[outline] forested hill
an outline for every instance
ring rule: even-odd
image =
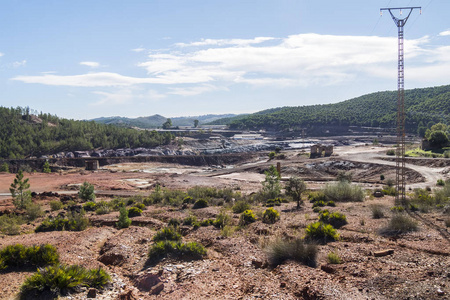
[[[109,125],[99,124],[95,122],[79,121],[69,120],[56,117],[49,114],[42,114],[36,115],[30,114],[29,108],[6,108],[0,106],[0,158],[24,158],[32,156],[55,153],[62,151],[90,150],[98,148],[111,149],[131,147],[131,148],[142,147],[153,147],[162,143],[165,144],[170,142],[173,136],[169,133],[160,134],[155,131],[141,131]]]
[[[362,126],[392,128],[396,126],[397,100],[397,91],[386,91],[369,94],[338,103],[333,104],[275,108],[244,116],[217,120],[212,124],[227,124],[233,129],[241,129],[256,130],[260,129],[273,130],[290,130],[288,129],[327,127],[333,128],[353,126]],[[418,126],[425,126],[430,122],[449,122],[450,104],[450,85],[436,87],[405,90],[406,129],[410,132],[417,132]]]

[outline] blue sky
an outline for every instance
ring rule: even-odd
[[[240,0],[159,0],[1,0],[0,5],[0,106],[23,106],[67,118],[88,119],[103,116],[122,116],[133,117],[160,114],[167,117],[201,115],[211,113],[248,113],[275,107],[333,103],[376,91],[397,89],[397,29],[388,13],[380,17],[379,8],[385,7],[422,6],[422,14],[414,10],[405,28],[405,88],[414,88],[450,84],[450,0],[350,0],[346,1]]]

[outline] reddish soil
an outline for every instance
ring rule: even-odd
[[[194,229],[190,226],[182,226],[183,241],[198,241],[207,248],[208,253],[206,259],[190,261],[165,259],[153,265],[147,263],[147,253],[156,231],[165,226],[171,218],[183,218],[194,214],[199,221],[216,217],[222,210],[233,216],[233,222],[237,226],[239,216],[226,207],[213,206],[201,209],[148,206],[141,217],[135,217],[130,228],[119,230],[112,226],[118,219],[118,212],[102,215],[88,214],[93,226],[82,232],[62,232],[32,233],[43,218],[22,226],[22,234],[15,236],[0,234],[0,247],[18,243],[29,245],[49,243],[57,247],[63,264],[81,264],[89,268],[101,266],[111,274],[114,284],[96,294],[96,299],[130,299],[391,299],[450,299],[450,233],[444,222],[449,216],[440,211],[410,214],[419,225],[418,231],[393,237],[381,236],[378,231],[387,225],[392,214],[388,209],[394,205],[393,197],[374,198],[368,195],[363,203],[337,203],[337,207],[325,207],[330,210],[344,213],[349,223],[338,230],[340,237],[339,241],[318,246],[317,267],[310,267],[290,260],[274,268],[267,266],[266,246],[278,238],[304,237],[306,226],[318,219],[318,214],[313,212],[312,205],[306,201],[301,210],[295,210],[295,203],[287,203],[275,208],[281,212],[281,219],[273,225],[261,223],[261,215],[265,208],[258,204],[251,206],[259,218],[255,223],[226,234],[211,226]],[[95,173],[82,171],[58,174],[26,174],[34,191],[66,191],[74,184],[86,181],[94,184],[97,191],[118,195],[150,193],[154,184],[159,183],[167,188],[185,189],[197,185],[240,188],[243,194],[260,189],[261,172],[274,161],[256,165],[242,165],[229,170],[189,170],[185,172],[147,173],[130,171],[146,166],[122,166],[127,172],[100,171]],[[307,168],[306,164],[339,161],[339,157],[311,160],[293,155],[282,161],[284,176],[303,173],[305,178],[333,177],[337,170],[331,167],[324,170]],[[387,177],[394,175],[391,167],[367,164],[350,167],[365,187],[380,187],[379,177],[380,171]],[[13,299],[25,278],[33,273],[19,270],[0,273],[0,299]],[[0,173],[0,193],[6,193],[15,175]],[[373,220],[370,206],[375,203],[384,207],[386,217]],[[139,287],[138,281],[144,278],[152,278],[154,284],[149,291]],[[337,253],[342,260],[342,264],[328,264],[327,255],[331,252]],[[86,299],[88,290],[83,291],[60,299]],[[374,256],[375,251],[392,249],[394,253],[381,257]],[[123,179],[139,179],[150,184],[143,189],[136,188],[143,183],[130,182]],[[54,197],[35,200],[44,205],[44,209],[49,210],[48,202]],[[3,207],[12,208],[9,197],[3,196]],[[308,187],[321,187],[323,181],[308,182]],[[165,168],[184,169],[188,167],[164,165]],[[100,196],[98,200],[107,200],[111,198]],[[411,181],[421,179],[411,175]],[[57,215],[58,211],[49,214]]]

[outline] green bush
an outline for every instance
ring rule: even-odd
[[[9,167],[8,163],[4,162],[0,167],[0,172],[4,172],[9,173]]]
[[[243,200],[238,200],[232,207],[232,211],[235,213],[241,213],[251,208],[250,204],[247,201]]]
[[[308,239],[313,240],[319,242],[326,243],[332,241],[338,240],[339,236],[336,230],[332,225],[328,224],[324,224],[324,223],[319,221],[308,225],[306,229],[306,236]]]
[[[278,239],[271,243],[266,247],[265,251],[268,257],[268,260],[271,266],[275,267],[287,260],[291,259],[307,265],[312,267],[316,267],[316,259],[318,251],[317,246],[313,244],[309,244],[305,243],[302,239],[296,239],[292,240],[288,240]]]
[[[5,234],[10,235],[18,235],[20,232],[20,226],[24,221],[22,217],[12,214],[5,214],[1,216],[0,217],[0,231]]]
[[[391,212],[396,213],[403,213],[405,209],[403,208],[405,207],[399,206],[395,206],[390,208]]]
[[[190,196],[186,196],[183,200],[183,204],[190,204],[194,203],[194,199]]]
[[[268,199],[266,202],[265,206],[267,207],[280,206],[282,201],[280,198],[277,198],[273,199]]]
[[[213,224],[215,227],[223,229],[226,226],[231,224],[232,223],[232,219],[231,216],[223,212],[222,212],[217,215],[216,220],[214,220]]]
[[[313,212],[318,213],[320,213],[322,211],[321,207],[317,207],[319,206],[313,208]]]
[[[407,216],[403,214],[395,214],[391,219],[387,227],[381,229],[381,234],[386,235],[398,235],[409,232],[418,230],[418,226],[416,222],[414,220]]]
[[[445,185],[445,181],[442,179],[438,179],[436,185],[440,186],[444,186]]]
[[[204,219],[206,220],[202,220],[199,224],[200,226],[205,227],[209,226],[214,224],[214,220],[212,219]]]
[[[181,220],[177,218],[171,218],[168,223],[168,226],[177,227],[181,225]]]
[[[25,213],[28,220],[32,221],[44,215],[44,211],[42,209],[41,205],[37,203],[28,203],[25,208],[26,212]]]
[[[342,202],[361,202],[364,200],[365,194],[364,190],[360,187],[356,185],[353,185],[346,181],[341,181],[335,184],[327,184],[323,191],[327,200],[327,201]]]
[[[204,199],[200,199],[196,201],[193,206],[193,209],[198,209],[208,207],[208,201]]]
[[[89,219],[84,216],[85,214],[83,210],[79,213],[74,212],[69,214],[68,218],[57,217],[52,219],[48,218],[43,221],[35,230],[35,232],[61,231],[65,230],[72,231],[83,231],[88,227],[89,223]]]
[[[388,151],[387,149],[386,155],[390,156],[394,156],[395,154],[395,150],[393,149],[389,149]]]
[[[9,267],[43,267],[43,266],[55,264],[59,262],[59,255],[55,247],[49,244],[45,244],[37,246],[26,247],[20,244],[14,244],[6,247],[0,250],[0,270],[6,269]]]
[[[318,201],[322,201],[324,202],[326,201],[326,197],[323,191],[313,191],[309,193],[308,198],[310,202],[310,203],[314,203]]]
[[[342,262],[339,256],[337,256],[339,255],[333,252],[329,252],[327,256],[327,260],[329,264],[341,264]]]
[[[164,241],[181,241],[182,237],[180,233],[178,232],[176,228],[172,227],[165,227],[157,232],[153,238],[153,241],[157,242]]]
[[[76,291],[80,287],[85,286],[100,289],[104,287],[110,280],[110,276],[106,272],[101,269],[88,270],[78,265],[67,266],[63,265],[56,265],[40,269],[25,281],[20,290],[20,299],[31,299],[40,298],[40,295],[52,293],[52,298],[58,298],[59,295],[64,295],[70,292]]]
[[[140,208],[136,207],[132,207],[128,209],[128,216],[131,217],[141,216],[142,212],[142,210]]]
[[[345,215],[339,212],[330,213],[327,209],[319,213],[319,221],[321,221],[324,223],[329,224],[336,228],[340,228],[348,223]]]
[[[97,207],[95,202],[89,201],[83,204],[83,209],[86,211],[95,211]]]
[[[95,201],[95,199],[94,186],[85,181],[80,187],[78,194],[78,197],[84,201]]]
[[[272,208],[269,208],[264,211],[262,221],[265,223],[273,224],[274,223],[280,219],[280,215],[278,211]]]
[[[389,186],[387,185],[383,187],[382,192],[384,195],[395,196],[396,196],[397,192],[395,187],[393,186]]]
[[[132,221],[131,220],[128,216],[128,211],[125,206],[119,209],[119,219],[117,223],[116,224],[117,228],[121,229],[124,228],[128,228],[131,224]]]
[[[43,166],[43,173],[51,173],[51,170],[50,165],[48,161],[45,161],[44,165]]]
[[[170,241],[166,240],[164,241],[160,241],[152,245],[152,246],[149,250],[149,254],[148,254],[150,262],[154,262],[165,257],[179,258],[188,259],[200,259],[204,257],[208,251],[204,248],[201,244],[194,242],[183,243],[179,241]]]
[[[143,210],[146,208],[145,204],[141,203],[136,203],[132,206],[137,208]]]
[[[314,208],[317,207],[323,207],[325,206],[325,202],[321,200],[317,200],[319,201],[314,202],[312,207]]]
[[[332,201],[328,201],[326,204],[326,206],[333,207],[337,206],[336,205],[335,202],[331,200]]]
[[[53,200],[51,201],[50,202],[50,207],[52,211],[56,211],[62,209],[63,207],[63,203],[59,200]]]
[[[247,225],[256,221],[256,218],[252,210],[246,210],[241,214],[239,222],[239,225],[243,226]]]
[[[104,201],[99,201],[101,202],[97,202],[95,207],[96,207],[95,213],[98,215],[101,215],[110,213],[112,209],[111,204],[111,203]]]
[[[372,218],[375,219],[379,219],[384,217],[384,211],[383,206],[379,205],[371,205],[370,207],[372,214]]]
[[[193,215],[191,215],[187,217],[183,220],[183,225],[192,225],[196,223],[197,223],[197,218]]]

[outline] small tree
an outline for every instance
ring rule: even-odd
[[[162,124],[162,128],[165,129],[170,129],[168,128],[172,127],[172,122],[170,118],[169,118]]]
[[[262,190],[264,194],[267,199],[271,199],[275,198],[280,194],[281,190],[280,180],[280,176],[275,167],[271,166],[268,171],[265,172],[266,178],[265,176],[265,181],[261,184],[263,185]]]
[[[128,211],[125,206],[120,208],[120,213],[118,223],[117,221],[116,225],[119,229],[124,228],[128,228],[130,225],[132,221],[131,220],[128,216]]]
[[[96,196],[95,195],[94,190],[94,186],[85,181],[80,187],[80,189],[78,193],[78,197],[84,201],[95,201]]]
[[[9,189],[12,196],[14,205],[18,208],[25,208],[27,204],[31,203],[31,192],[27,189],[29,189],[30,185],[28,182],[29,180],[28,178],[24,179],[23,171],[19,170],[14,180]]]
[[[48,161],[45,161],[44,165],[43,166],[43,173],[51,173],[50,165]]]
[[[8,163],[4,162],[0,167],[0,172],[4,172],[9,173],[9,167]]]
[[[197,128],[199,124],[199,120],[195,119],[194,122],[194,127]]]
[[[296,201],[297,201],[297,209],[299,209],[302,203],[301,195],[306,189],[306,185],[303,180],[297,177],[290,177],[285,187],[286,193],[286,194],[290,196]]]

